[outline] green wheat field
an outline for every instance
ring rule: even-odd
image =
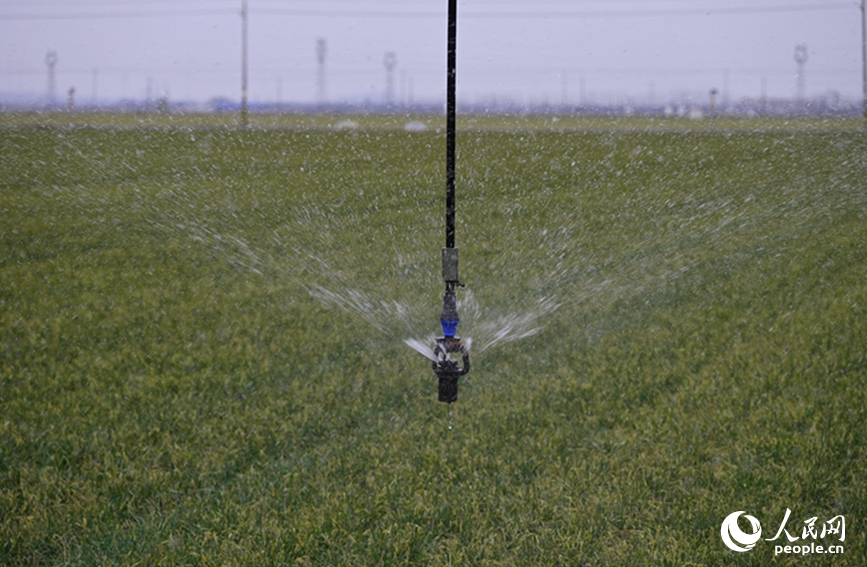
[[[332,127],[346,117],[253,115],[247,129],[225,116],[16,115],[0,114],[0,565],[192,565],[237,566],[408,565],[813,565],[854,566],[867,564],[867,134],[858,120],[711,119],[703,121],[565,117],[458,117],[457,242],[461,255],[460,334],[473,339],[471,373],[461,379],[457,403],[440,404],[430,362],[403,342],[437,335],[442,299],[439,252],[444,244],[445,117],[357,116],[349,129]],[[724,517],[741,510],[761,521],[763,539],[747,552],[730,551],[720,537]],[[774,539],[789,508],[786,531],[800,543],[841,546],[837,555],[777,553]],[[811,517],[817,530],[842,514],[846,537],[805,533]],[[429,125],[425,132],[404,131],[410,119]]]

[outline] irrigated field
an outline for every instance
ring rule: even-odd
[[[388,127],[332,132],[312,120],[310,129],[234,129],[216,124],[67,126],[41,127],[4,117],[0,135],[0,565],[664,565],[865,564],[867,552],[867,136],[855,127],[801,123],[753,129],[741,125],[689,127],[571,122],[554,132],[541,119],[531,127],[459,119],[457,243],[461,251],[461,334],[473,338],[473,371],[462,380],[457,404],[439,404],[430,363],[402,342],[436,334],[441,306],[440,249],[443,245],[444,134]],[[801,542],[844,546],[843,555],[774,555],[785,534],[741,554],[724,547],[719,530],[724,517],[741,510],[760,519],[765,539],[776,535],[788,508],[787,532]],[[845,517],[845,537],[801,533],[814,516],[817,533],[839,514]]]

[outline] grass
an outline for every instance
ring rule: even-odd
[[[519,113],[511,115],[492,114],[458,115],[459,128],[465,131],[479,130],[582,131],[693,131],[716,130],[794,132],[808,131],[856,132],[864,126],[863,118],[851,116],[771,116],[759,117],[711,115],[699,120],[689,118],[646,115],[635,116],[571,114],[534,114]],[[84,110],[60,112],[54,111],[0,112],[0,127],[15,128],[51,127],[58,128],[158,129],[162,128],[213,129],[235,129],[240,127],[240,114],[231,112],[200,113],[114,112]],[[321,113],[280,113],[255,112],[247,114],[249,128],[301,130],[331,129],[344,130],[352,128],[351,121],[364,130],[403,130],[407,123],[414,121],[422,122],[432,129],[444,129],[444,117],[401,112],[352,115]]]
[[[0,145],[0,564],[9,565],[670,565],[863,564],[867,555],[867,439],[865,345],[867,341],[867,140],[856,126],[649,128],[641,120],[558,129],[468,118],[458,140],[458,223],[465,336],[484,337],[521,314],[543,329],[528,338],[476,352],[455,405],[439,404],[430,365],[400,341],[437,332],[445,135],[382,125],[345,133],[305,127],[237,129],[193,121],[151,129],[111,123],[99,128],[33,127],[4,114]],[[788,507],[788,532],[800,536],[804,520],[846,515],[843,556],[774,556],[773,542],[762,541],[748,554],[726,550],[718,533],[724,516],[741,509],[760,519],[766,539],[775,534]]]

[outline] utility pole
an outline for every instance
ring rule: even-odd
[[[394,87],[393,82],[393,71],[396,65],[396,54],[393,52],[387,52],[384,57],[384,65],[386,69],[386,106],[390,108],[393,104],[393,93]]]
[[[48,106],[54,106],[56,101],[55,72],[55,67],[58,60],[57,53],[52,50],[47,53],[45,57],[45,62],[48,67],[48,77],[47,96]]]
[[[282,103],[282,77],[278,76],[276,84],[276,105],[278,112]]]
[[[581,77],[579,81],[579,105],[583,112],[584,108],[583,107],[587,104],[586,91],[586,85],[585,78]]]
[[[805,89],[804,66],[808,58],[807,44],[796,44],[795,49],[794,58],[798,66],[797,85],[797,101],[801,104],[805,98]]]
[[[766,115],[767,111],[767,82],[766,77],[763,76],[761,80],[761,112],[760,110],[762,116]]]
[[[317,90],[317,103],[321,110],[325,103],[326,99],[326,82],[325,69],[326,47],[326,40],[320,37],[317,41],[316,50],[318,65]]]
[[[412,76],[408,76],[407,95],[407,105],[411,108],[414,104],[414,80]]]
[[[92,100],[91,104],[95,109],[98,105],[98,69],[94,68],[92,71]]]
[[[243,0],[241,13],[242,23],[242,53],[241,86],[241,125],[246,126],[248,122],[248,105],[247,101],[248,95],[248,74],[247,35],[247,25],[248,17],[247,0]]]

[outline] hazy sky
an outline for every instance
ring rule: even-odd
[[[664,102],[690,95],[702,103],[712,87],[733,102],[745,96],[760,97],[764,83],[767,96],[792,98],[796,93],[795,44],[808,45],[805,80],[807,96],[819,96],[833,90],[850,99],[861,99],[861,13],[859,0],[459,0],[458,57],[458,96],[461,101],[569,102],[611,102],[626,98]],[[68,88],[75,85],[79,101],[168,96],[174,100],[240,99],[241,37],[240,0],[0,0],[0,95],[29,93],[45,97],[48,87],[47,51],[56,50],[56,94],[62,101]],[[326,39],[326,100],[381,100],[386,90],[385,52],[395,52],[393,91],[395,101],[442,101],[445,89],[446,0],[249,0],[249,94],[251,102],[308,102],[317,100],[317,38]]]

